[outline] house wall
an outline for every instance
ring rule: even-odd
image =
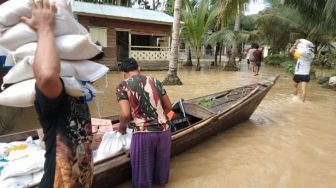
[[[169,25],[155,24],[138,22],[119,20],[111,19],[107,18],[93,17],[81,15],[77,15],[78,20],[82,25],[88,29],[91,27],[103,27],[107,28],[107,48],[103,51],[105,52],[105,56],[100,62],[107,65],[111,67],[115,67],[117,63],[117,58],[116,35],[116,31],[119,29],[129,30],[130,33],[135,34],[142,35],[165,36],[171,36],[171,27],[173,27]]]

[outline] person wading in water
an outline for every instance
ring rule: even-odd
[[[141,75],[139,66],[135,59],[131,58],[121,62],[120,69],[125,79],[116,89],[116,95],[120,109],[120,132],[124,133],[127,126],[133,130],[131,145],[130,153],[132,172],[132,181],[133,187],[140,188],[144,187],[149,188],[154,184],[163,187],[168,183],[169,171],[169,166],[171,151],[171,124],[166,115],[172,110],[172,106],[168,96],[160,81],[148,76]]]

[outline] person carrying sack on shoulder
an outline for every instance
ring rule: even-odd
[[[173,109],[169,98],[161,82],[149,76],[140,75],[140,69],[135,59],[131,58],[123,61],[119,67],[125,79],[116,89],[116,95],[120,109],[120,124],[119,131],[124,133],[127,126],[133,129],[133,133],[131,142],[130,153],[132,172],[132,183],[134,188],[140,188],[144,187],[149,188],[154,184],[163,187],[168,183],[169,171],[169,166],[171,151],[171,124],[166,115]]]
[[[44,173],[40,183],[38,187],[45,188],[59,188],[64,187],[73,188],[75,187],[88,188],[92,186],[93,172],[93,162],[91,146],[92,137],[91,128],[91,118],[88,106],[82,98],[77,98],[69,96],[65,91],[64,84],[60,76],[60,59],[55,42],[55,15],[57,11],[55,3],[49,4],[49,0],[29,1],[32,12],[32,18],[22,17],[21,20],[37,32],[37,49],[35,55],[33,67],[36,82],[35,89],[36,93],[34,105],[40,121],[43,131],[46,150],[45,156]]]
[[[290,55],[296,59],[297,59],[294,76],[293,79],[294,82],[293,87],[293,94],[296,95],[298,94],[298,87],[299,83],[302,83],[302,90],[301,99],[304,103],[305,102],[307,93],[307,84],[309,83],[310,79],[310,74],[311,64],[313,60],[314,56],[314,48],[315,48],[314,44],[307,40],[303,39],[298,39],[292,46],[289,51]]]

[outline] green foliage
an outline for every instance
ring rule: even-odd
[[[330,77],[327,77],[321,76],[317,78],[317,82],[319,85],[326,86],[328,85],[328,80],[329,82]]]
[[[288,61],[281,63],[281,66],[285,71],[294,75],[295,69],[295,62],[293,61]]]
[[[176,1],[172,0],[168,0],[167,3],[167,7],[165,11],[166,14],[173,16],[174,12],[174,2]]]
[[[277,55],[272,55],[268,56],[265,58],[264,58],[263,62],[268,65],[280,65],[285,62],[289,62],[291,60],[290,57],[287,56],[287,55],[275,54]]]
[[[199,101],[199,105],[203,106],[204,107],[210,107],[214,105],[216,103],[212,100],[214,99],[209,98],[211,99],[204,98]]]

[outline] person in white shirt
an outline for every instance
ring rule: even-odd
[[[248,69],[253,71],[254,70],[253,67],[253,62],[252,64],[253,58],[253,52],[256,50],[255,45],[256,44],[252,44],[250,49],[248,51],[246,56],[247,58]]]
[[[295,71],[293,79],[294,83],[293,88],[293,94],[296,95],[298,94],[298,84],[302,82],[302,91],[301,98],[303,102],[306,100],[307,90],[307,84],[310,80],[310,74],[311,64],[314,57],[314,52],[313,54],[314,46],[311,42],[311,44],[307,44],[306,47],[305,52],[301,52],[299,55],[297,51],[296,51],[301,39],[300,40],[296,40],[296,41],[292,47],[290,48],[289,52],[293,57],[297,58],[296,66],[295,67]]]

